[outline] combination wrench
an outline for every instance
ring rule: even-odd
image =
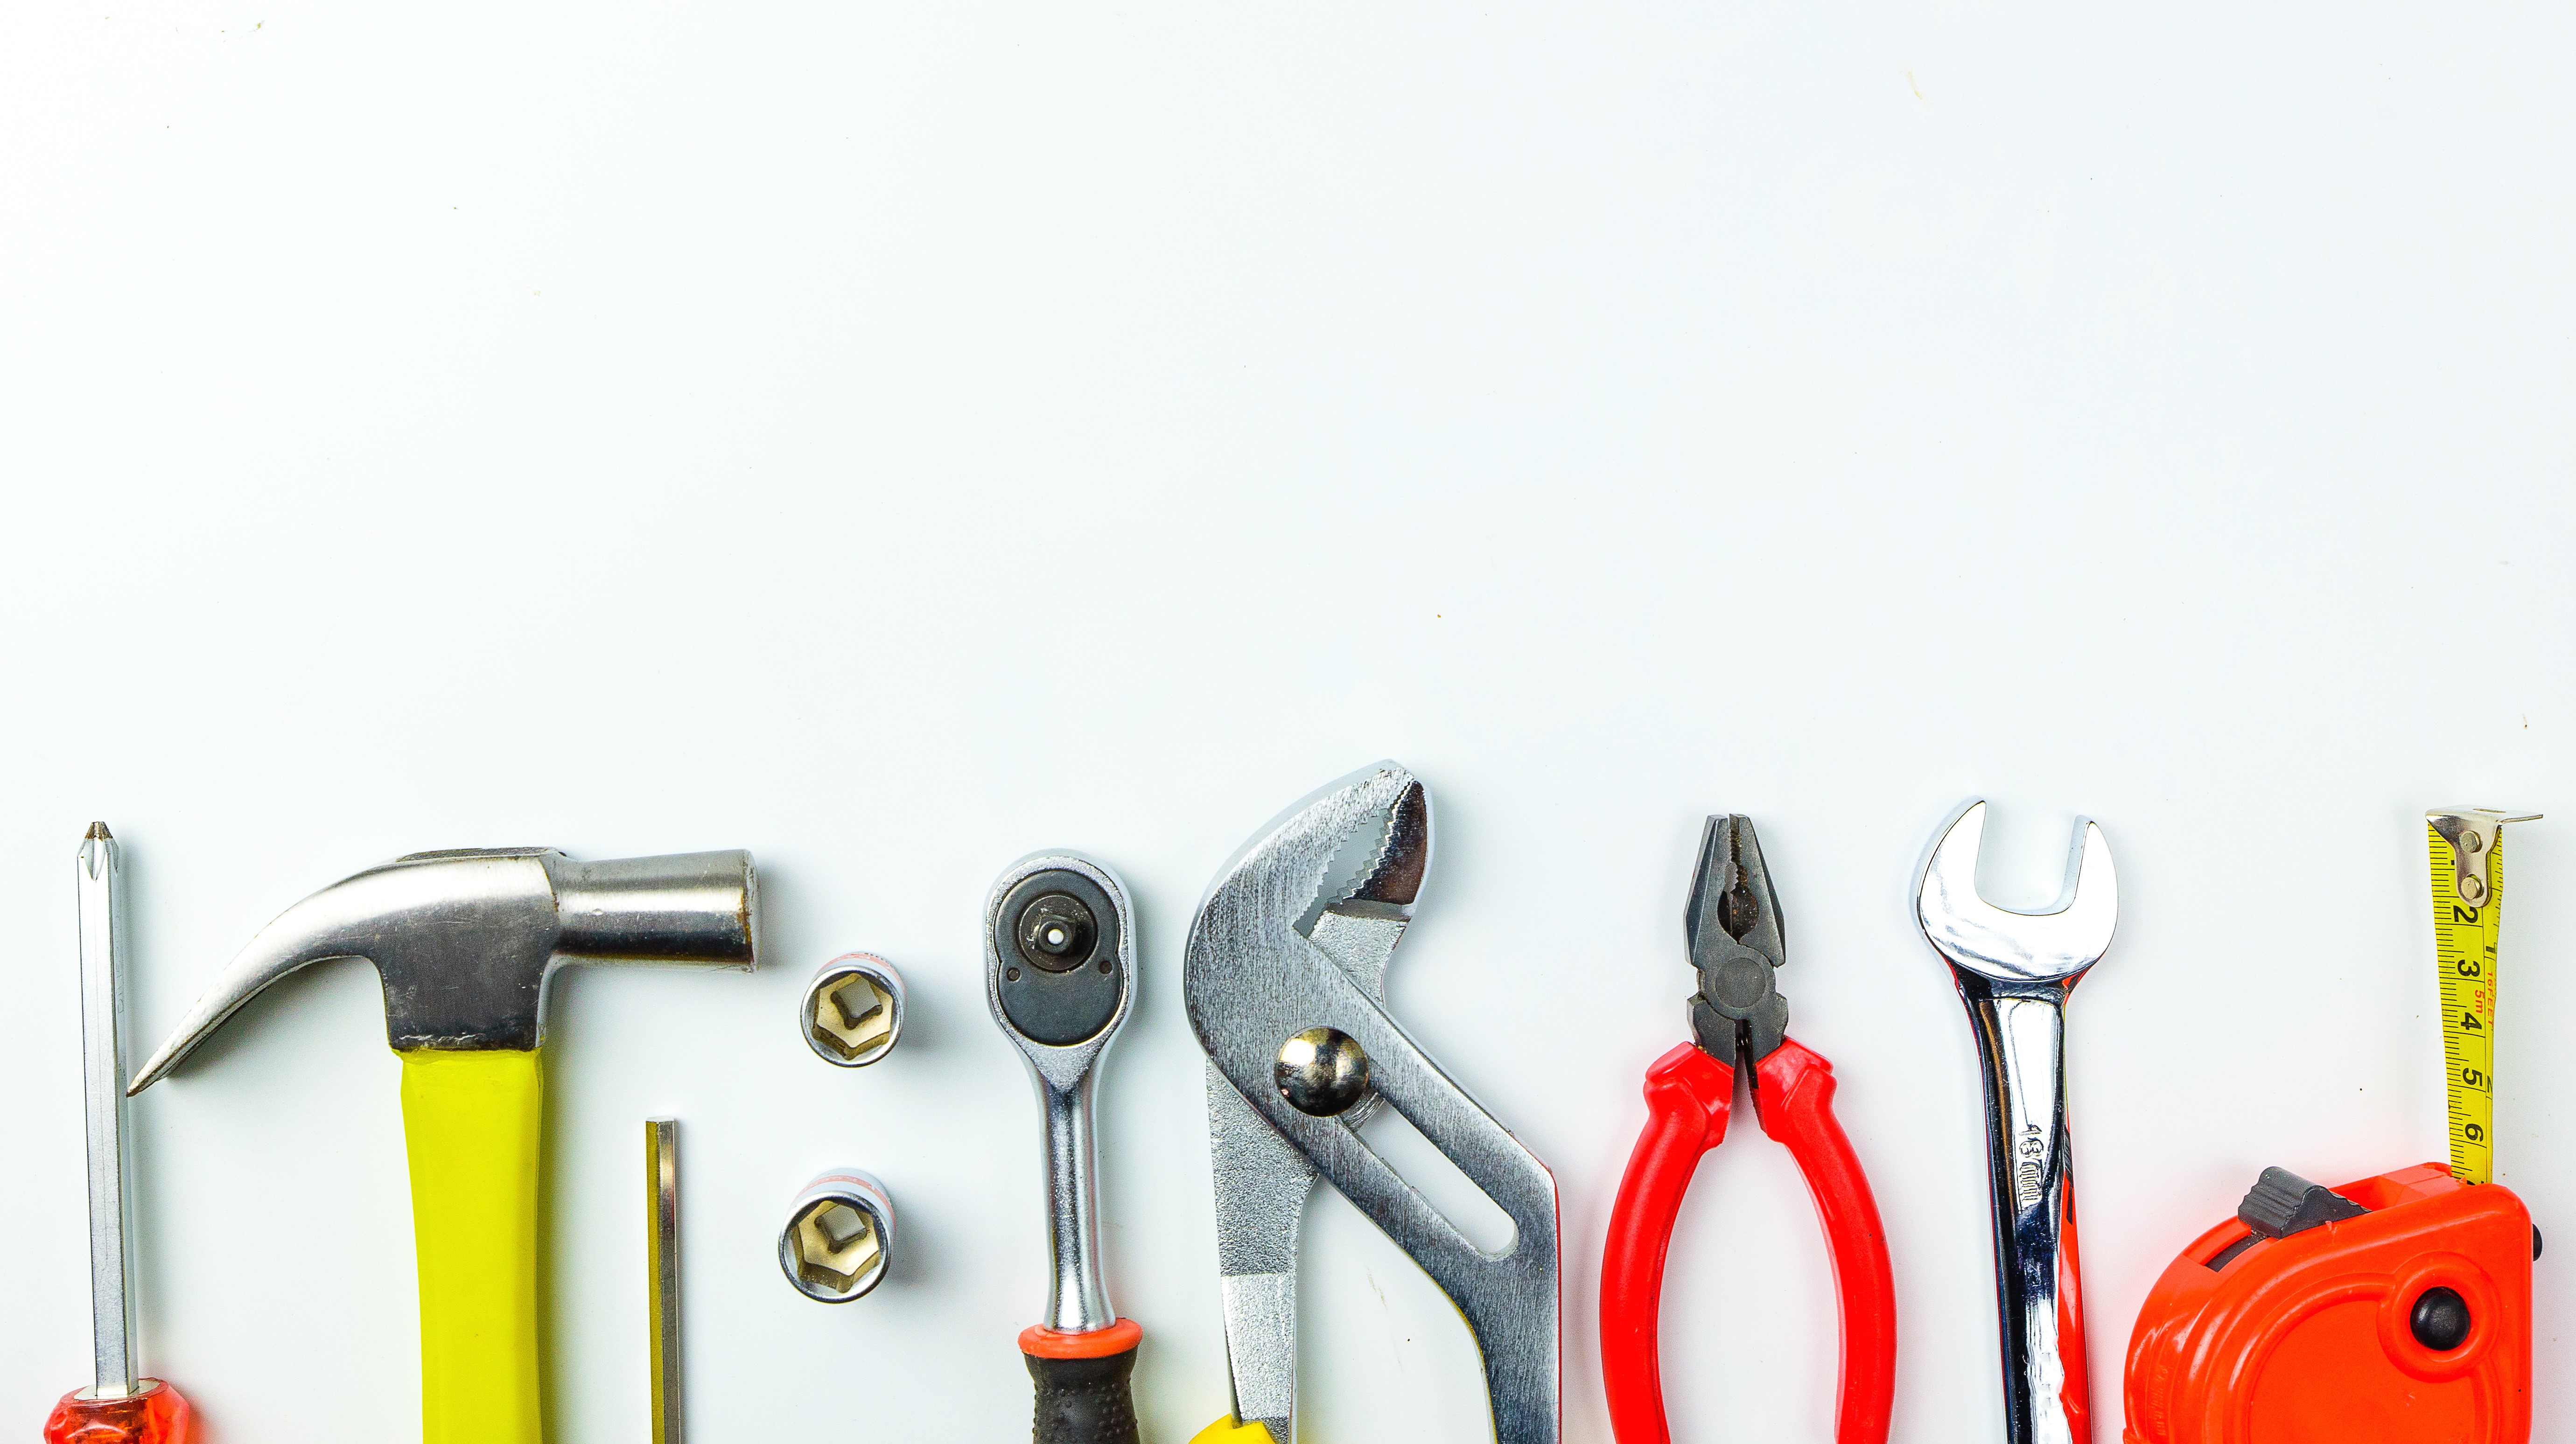
[[[2064,1005],[2074,986],[2109,947],[2117,917],[2117,881],[2110,853],[2097,824],[2082,818],[2058,904],[2045,912],[2025,913],[1996,907],[1979,896],[1974,881],[1987,805],[1972,799],[1938,831],[1919,876],[1915,915],[1925,938],[1948,964],[1974,1027],[1984,1084],[2005,1406],[2010,1444],[2089,1444],[2090,1414],[2064,1062]]]

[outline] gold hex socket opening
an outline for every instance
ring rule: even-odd
[[[844,1303],[863,1296],[882,1281],[890,1261],[894,1225],[891,1200],[871,1176],[853,1169],[824,1175],[797,1197],[779,1241],[780,1265],[792,1284],[807,1297],[824,1303]]]
[[[801,1029],[810,1048],[825,1061],[839,1067],[864,1067],[884,1057],[899,1041],[905,995],[900,977],[890,965],[870,954],[850,954],[826,964],[806,991],[801,1007]]]

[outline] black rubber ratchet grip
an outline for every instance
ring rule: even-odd
[[[1036,1386],[1033,1438],[1036,1444],[1139,1444],[1139,1430],[1131,1395],[1131,1376],[1138,1352],[1132,1347],[1121,1352],[1088,1358],[1057,1358],[1025,1353],[1023,1357]]]

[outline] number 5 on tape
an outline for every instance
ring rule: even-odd
[[[2497,999],[2497,944],[2502,903],[2501,835],[2504,824],[2537,820],[2539,814],[2510,814],[2484,809],[2455,808],[2427,812],[2427,837],[2443,1024],[2451,1176],[2465,1184],[2487,1184],[2493,1181],[2493,1068]]]
[[[2531,1422],[2531,1266],[2540,1242],[2520,1199],[2492,1182],[2492,1079],[2501,826],[2531,817],[2470,808],[2427,813],[2450,1113],[2450,1167],[2431,1162],[2328,1189],[2277,1167],[2264,1170],[2234,1216],[2201,1236],[2170,1265],[2149,1295],[2131,1339],[2125,1379],[2126,1444],[2268,1444],[2312,1440],[2528,1444]]]

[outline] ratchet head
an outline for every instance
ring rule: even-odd
[[[1999,982],[2070,982],[2099,960],[2111,942],[2117,917],[2117,883],[2112,858],[2097,823],[2079,818],[2060,899],[2046,912],[2026,913],[1994,906],[1978,894],[1975,877],[1987,804],[1982,799],[1968,801],[1937,834],[1920,872],[1915,915],[1926,938],[1955,970]]]
[[[988,1004],[999,1027],[1042,1073],[1087,1069],[1125,1021],[1131,1005],[1135,946],[1126,889],[1106,866],[1074,852],[1036,853],[1011,866],[994,884],[985,911]]]

